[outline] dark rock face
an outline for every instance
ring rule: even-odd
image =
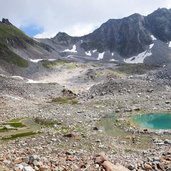
[[[88,50],[91,49],[98,49],[98,51],[103,51],[101,52],[108,50],[112,52],[116,51],[122,56],[130,56],[141,52],[145,50],[146,46],[151,44],[152,43],[152,39],[151,38],[150,33],[145,27],[145,18],[139,14],[135,14],[129,17],[117,20],[113,19],[114,20],[110,20],[103,24],[100,28],[96,30],[91,34],[84,37],[86,46],[84,45]]]
[[[60,42],[60,44],[64,46],[68,46],[71,42],[72,37],[65,33],[61,32],[59,32],[52,40],[55,42]]]
[[[12,25],[9,21],[8,19],[3,18],[1,23],[4,24],[8,25]]]
[[[155,11],[151,14],[147,16],[143,16],[139,14],[134,14],[128,17],[121,19],[111,19],[102,25],[92,33],[81,37],[72,37],[64,33],[60,33],[55,37],[52,40],[62,45],[68,46],[81,40],[80,47],[86,51],[95,50],[100,53],[106,51],[113,52],[117,52],[121,57],[126,58],[136,55],[146,50],[149,46],[154,41],[151,36],[152,35],[160,41],[165,43],[171,41],[171,10],[163,8]]]
[[[154,12],[146,17],[146,21],[147,21],[146,25],[147,29],[149,29],[150,32],[153,33],[154,36],[160,40],[164,42],[167,42],[171,40],[171,9],[167,10],[169,9],[161,8],[163,9],[159,9]]]
[[[69,45],[74,43],[80,39],[75,37],[70,36],[67,34],[63,32],[60,32],[53,38],[52,39],[54,43],[58,43],[63,46],[69,46]]]

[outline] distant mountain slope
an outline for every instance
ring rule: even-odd
[[[163,65],[171,63],[171,10],[163,8],[155,11],[147,16],[143,16],[139,14],[135,14],[121,19],[110,19],[93,32],[84,36],[78,37],[74,37],[62,32],[58,33],[54,38],[48,39],[33,39],[24,34],[24,33],[9,22],[8,19],[3,19],[0,23],[0,70],[7,70],[11,69],[11,72],[16,71],[16,68],[26,68],[27,73],[37,72],[40,65],[38,65],[41,60],[52,60],[62,58],[91,61],[111,62],[122,63],[143,63],[153,65]]]
[[[27,60],[24,59],[10,50],[5,44],[0,43],[0,60],[2,60],[10,64],[13,64],[19,67],[28,67],[28,63]]]
[[[9,47],[18,48],[26,48],[26,44],[28,43],[33,44],[34,42],[33,40],[28,37],[18,29],[10,23],[7,19],[3,19],[1,23],[0,21],[0,60],[3,60],[9,63],[14,64],[20,67],[26,67],[28,66],[28,62],[13,52],[12,51]]]
[[[34,71],[36,72],[36,67],[37,69],[39,68],[35,66],[37,62],[42,60],[45,59],[53,58],[57,58],[59,57],[58,52],[57,52],[51,47],[29,37],[25,34],[19,29],[10,23],[8,19],[3,19],[0,23],[0,74],[5,72],[14,74],[16,73],[20,75],[22,73],[28,73],[28,74]]]
[[[82,59],[93,60],[112,61],[116,62],[135,63],[147,63],[157,65],[161,65],[171,61],[171,49],[170,45],[171,37],[171,10],[163,8],[155,11],[151,14],[147,16],[143,16],[139,14],[134,14],[128,17],[121,19],[111,19],[106,22],[93,32],[87,35],[80,37],[72,37],[64,33],[58,33],[54,38],[50,39],[46,39],[40,40],[56,49],[62,57]]]
[[[28,44],[32,44],[33,46],[34,42],[34,41],[23,33],[22,31],[17,28],[8,21],[8,19],[2,19],[2,22],[0,22],[0,41],[1,43],[15,47],[19,47],[26,48],[27,44],[28,42]]]
[[[166,43],[170,41],[171,41],[171,9],[167,10],[169,9],[161,8],[163,9],[159,9],[155,11],[151,14],[146,17],[146,27],[155,37],[161,41],[166,42]]]

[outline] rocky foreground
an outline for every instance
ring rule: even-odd
[[[72,81],[70,86],[79,87],[79,83],[83,87],[88,81],[89,85],[93,85],[90,89],[78,94],[56,83],[29,83],[19,78],[8,78],[0,77],[0,114],[1,118],[0,129],[0,170],[32,171],[35,170],[43,171],[58,170],[73,170],[78,171],[85,170],[89,171],[102,170],[110,171],[139,170],[158,170],[169,171],[171,168],[171,135],[169,131],[164,132],[140,129],[129,119],[136,114],[155,112],[171,112],[171,89],[170,84],[166,84],[160,81],[154,81],[144,76],[140,78],[124,76],[121,78],[115,75],[105,76],[105,80],[97,79],[97,72],[94,68],[85,72],[84,79],[80,83],[79,77]]]
[[[1,170],[28,171],[33,171],[38,170],[38,171],[63,170],[72,170],[77,171],[86,170],[93,171],[97,170],[116,171],[120,171],[139,170],[137,171],[146,170],[158,170],[169,171],[171,168],[171,151],[166,151],[168,152],[164,152],[161,156],[157,156],[152,158],[148,157],[147,160],[141,161],[135,165],[131,164],[127,166],[127,168],[121,165],[115,161],[111,162],[106,156],[103,152],[97,155],[89,157],[85,154],[82,159],[77,155],[70,152],[61,153],[57,153],[55,158],[50,160],[46,157],[42,157],[35,155],[31,155],[24,157],[17,157],[12,161],[8,160],[4,158],[0,158],[1,168],[0,167]],[[29,149],[28,148],[25,150],[25,154],[29,153]],[[5,165],[12,168],[14,169],[10,169],[4,166]]]

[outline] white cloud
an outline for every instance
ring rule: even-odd
[[[64,29],[64,31],[69,33],[74,36],[81,36],[91,32],[95,29],[95,26],[92,24],[86,24],[88,25],[84,24],[79,24],[75,25],[71,27],[68,29]]]
[[[0,14],[1,17],[5,17],[10,19],[12,23],[19,27],[22,25],[29,25],[33,24],[43,28],[45,32],[36,36],[43,37],[49,37],[56,35],[60,31],[65,31],[72,35],[81,35],[86,34],[90,32],[97,26],[101,24],[111,18],[119,18],[124,17],[136,12],[145,15],[155,10],[160,7],[164,7],[171,8],[171,0],[90,0],[44,0],[0,0],[1,9]]]
[[[48,30],[44,32],[36,35],[36,36],[33,37],[37,38],[52,38],[58,33],[51,31]]]
[[[78,25],[74,25],[68,28],[65,28],[61,31],[64,32],[71,34],[69,35],[76,36],[81,36],[91,32],[96,28],[93,24],[84,24],[80,25],[82,24],[76,24]],[[51,31],[47,30],[49,31],[46,31],[35,36],[33,37],[38,38],[48,38],[46,37],[50,38],[54,37],[57,33],[58,32]]]

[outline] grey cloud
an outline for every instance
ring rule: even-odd
[[[36,24],[41,27],[43,27],[45,32],[38,36],[51,36],[55,34],[59,31],[65,31],[70,34],[74,34],[76,35],[80,34],[84,34],[90,31],[104,22],[111,18],[121,18],[129,15],[136,12],[141,14],[146,15],[151,12],[160,7],[164,7],[171,8],[171,0],[0,0],[0,4],[1,8],[0,12],[0,16],[10,18],[11,22],[19,27],[22,25]]]

